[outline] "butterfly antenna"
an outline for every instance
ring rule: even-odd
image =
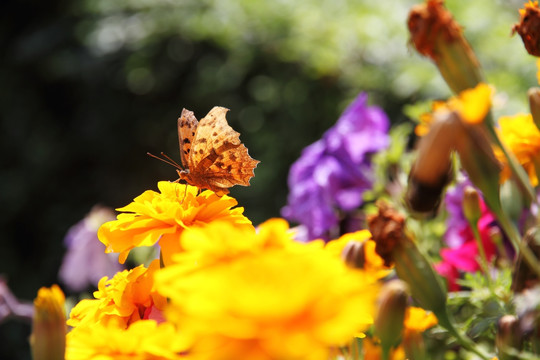
[[[154,155],[149,152],[147,152],[147,155],[153,158],[157,159],[170,165],[176,168],[181,169],[183,168],[178,165],[178,164],[169,157],[165,155],[164,155],[163,151],[161,154],[164,158]]]
[[[174,166],[180,169],[182,169],[182,167],[175,161],[163,152],[161,152],[161,156],[162,156],[169,161],[170,161],[170,163],[174,164]]]

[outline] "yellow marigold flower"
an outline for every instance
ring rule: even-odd
[[[168,360],[183,359],[181,352],[185,347],[176,333],[174,326],[169,323],[158,324],[152,320],[143,320],[134,323],[126,329],[113,326],[108,327],[98,323],[93,326],[75,328],[66,336],[66,360],[116,360],[120,359],[139,360]]]
[[[363,250],[361,254],[351,254],[351,256],[363,256],[363,259],[356,259],[363,263],[362,269],[368,274],[372,275],[377,279],[382,279],[390,273],[391,268],[384,266],[384,260],[375,252],[376,243],[371,238],[371,233],[367,230],[361,230],[356,232],[344,234],[339,239],[333,240],[327,243],[325,249],[338,257],[344,258],[348,255],[344,254],[345,249],[350,247],[352,242],[353,243],[363,244]],[[345,258],[345,261],[352,260]]]
[[[458,96],[454,96],[445,102],[439,101],[432,102],[432,114],[424,114],[420,117],[421,123],[416,127],[415,132],[419,137],[427,134],[434,115],[438,112],[448,112],[453,111],[457,112],[462,120],[467,124],[480,124],[489,112],[491,105],[491,98],[493,91],[492,87],[484,83],[480,83],[474,88],[468,89],[460,92]]]
[[[182,237],[182,244],[188,250],[174,256],[176,263],[159,270],[155,275],[156,289],[171,300],[165,314],[168,320],[178,325],[179,333],[192,344],[188,353],[191,359],[327,359],[331,347],[348,343],[358,331],[365,330],[373,321],[375,299],[378,288],[373,279],[358,270],[348,268],[340,259],[324,249],[320,243],[308,244],[294,242],[284,220],[271,220],[261,225],[255,233],[236,228],[229,223],[215,222],[204,228],[187,230]]]
[[[431,312],[418,307],[408,307],[406,311],[404,323],[405,332],[422,332],[434,326],[438,323],[437,317]]]
[[[98,291],[93,292],[96,299],[85,299],[81,301],[72,309],[68,325],[75,327],[100,323],[107,325],[112,324],[117,327],[125,329],[131,324],[142,319],[159,318],[167,302],[166,298],[154,291],[154,272],[159,269],[159,260],[155,259],[147,269],[142,265],[131,270],[125,270],[116,274],[111,280],[103,276],[98,285]]]
[[[64,305],[65,303],[65,296],[57,284],[49,288],[43,287],[39,289],[37,296],[34,302],[33,328],[30,340],[32,347],[33,360],[64,360],[66,330]]]
[[[513,152],[520,163],[528,174],[533,186],[539,185],[535,166],[535,162],[540,161],[540,132],[534,123],[531,114],[519,114],[514,116],[507,116],[499,118],[499,127],[498,132],[502,142]],[[508,179],[512,173],[507,163],[506,156],[499,150],[495,148],[495,153],[499,161],[505,165],[501,174],[501,180],[504,181]]]
[[[98,231],[98,237],[107,247],[106,252],[120,252],[119,262],[124,263],[131,249],[140,246],[151,246],[158,242],[161,248],[164,265],[168,265],[172,254],[182,251],[179,241],[180,235],[184,229],[203,226],[213,221],[220,220],[228,221],[239,226],[252,227],[250,220],[243,216],[243,207],[231,208],[237,205],[237,201],[233,198],[225,195],[220,197],[213,192],[208,190],[199,194],[198,188],[192,186],[162,181],[158,183],[160,193],[149,190],[136,198],[128,205],[116,210],[125,212],[117,216],[117,220],[105,223]]]

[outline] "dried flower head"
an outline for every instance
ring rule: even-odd
[[[512,27],[512,32],[513,34],[517,32],[521,37],[525,47],[528,53],[534,56],[540,56],[540,10],[538,6],[538,1],[529,1],[524,8],[519,10],[520,16],[520,21]]]

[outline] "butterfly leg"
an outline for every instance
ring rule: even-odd
[[[186,183],[185,187],[184,196],[182,200],[182,203],[184,201],[186,196],[187,196],[187,190],[188,186]]]

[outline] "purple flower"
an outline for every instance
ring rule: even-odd
[[[444,237],[448,247],[455,248],[460,246],[467,240],[463,238],[462,233],[469,228],[469,224],[463,212],[462,206],[465,188],[472,185],[469,179],[466,177],[456,183],[454,187],[448,189],[445,195],[445,203],[448,214],[446,221],[446,231]]]
[[[372,187],[373,175],[371,165],[371,154],[386,148],[389,142],[388,132],[389,122],[384,112],[379,108],[366,106],[367,95],[362,93],[355,100],[344,112],[333,127],[326,132],[321,139],[305,148],[297,161],[292,165],[288,180],[290,191],[288,198],[288,205],[282,209],[282,215],[307,227],[310,239],[324,237],[339,221],[339,210],[350,211],[359,207],[362,203],[363,193]]]
[[[66,246],[68,250],[65,255],[59,273],[59,277],[66,287],[73,291],[80,291],[85,289],[90,285],[96,286],[99,280],[104,276],[112,277],[117,272],[124,268],[118,263],[118,254],[105,254],[105,245],[100,242],[97,237],[97,230],[104,223],[115,219],[115,214],[111,209],[99,206],[95,206],[85,218],[70,228],[64,240]]]

